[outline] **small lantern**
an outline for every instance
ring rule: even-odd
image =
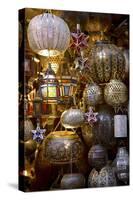
[[[48,103],[57,103],[60,96],[60,92],[59,83],[57,79],[56,80],[55,72],[52,70],[51,65],[49,62],[48,68],[45,73],[45,74],[44,78],[40,80],[40,94],[43,100],[43,102]]]
[[[42,100],[38,93],[38,90],[37,92],[33,102],[34,108],[34,115],[36,116],[40,116],[41,115],[42,105]]]
[[[70,72],[68,68],[67,64],[62,64],[60,70],[59,76],[58,79],[59,79],[60,91],[61,100],[65,101],[71,98],[72,98],[72,97],[74,94],[76,90],[77,84],[77,80],[76,76],[75,76],[72,74]]]

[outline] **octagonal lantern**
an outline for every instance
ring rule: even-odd
[[[36,16],[30,21],[27,32],[28,36],[29,45],[32,50],[38,54],[44,56],[56,56],[60,54],[61,53],[65,52],[69,45],[70,41],[70,31],[68,26],[64,20],[59,17],[54,15],[50,13],[46,13]]]

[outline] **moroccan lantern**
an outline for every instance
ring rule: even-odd
[[[99,173],[97,170],[93,169],[92,170],[89,176],[88,181],[88,186],[91,187],[101,187],[116,186],[117,184],[117,183],[115,175],[114,170],[111,166],[107,165],[101,169]]]
[[[95,83],[89,83],[91,84],[87,84],[84,90],[83,94],[84,102],[85,104],[90,106],[94,106],[98,104],[102,101],[102,91],[100,87],[100,86]]]
[[[38,15],[33,18],[32,19],[29,24],[27,32],[28,36],[29,45],[32,50],[36,53],[43,56],[55,56],[65,52],[69,45],[70,41],[70,31],[65,21],[59,17],[56,16],[50,13],[43,13],[45,14]]]
[[[75,109],[71,108],[67,110],[62,113],[61,118],[61,122],[62,126],[64,126],[66,128],[77,128],[83,125],[84,121],[84,113],[79,109]]]
[[[121,81],[119,80],[113,79],[108,83],[107,83],[104,89],[104,98],[107,104],[111,105],[111,106],[115,107],[119,106],[123,104],[127,101],[128,97],[128,93],[126,85]]]
[[[122,147],[118,148],[118,149],[115,161],[116,172],[118,179],[126,184],[128,183],[129,179],[129,158],[128,153],[125,147]]]
[[[72,98],[75,93],[77,85],[77,79],[75,75],[69,71],[68,64],[62,63],[62,65],[60,67],[59,73],[57,75],[59,81],[60,89],[60,97],[61,101],[65,102],[66,101]]]
[[[103,104],[99,105],[96,109],[98,113],[97,117],[97,121],[93,127],[92,126],[92,131],[94,135],[94,137],[99,143],[105,145],[107,149],[108,148],[112,146],[114,142],[114,111],[112,107],[107,105],[108,104]]]
[[[30,156],[31,154],[35,153],[36,147],[37,149],[37,144],[35,140],[29,139],[31,140],[29,140],[25,142],[24,143],[24,148],[25,154],[26,156]]]
[[[56,132],[51,132],[44,140],[42,146],[43,144],[43,154],[44,156],[50,163],[55,164],[64,164],[77,162],[82,156],[83,152],[83,145],[81,140],[78,135],[74,132],[66,131],[54,131]]]
[[[88,153],[88,161],[91,166],[98,170],[99,170],[104,166],[106,165],[108,154],[107,156],[107,152],[106,150],[102,145],[98,144],[97,145],[93,145],[90,149]]]
[[[51,65],[49,62],[48,68],[45,73],[44,77],[40,80],[40,95],[43,101],[43,102],[50,103],[57,103],[59,99],[60,95],[60,91],[59,84],[58,80],[57,80],[54,72],[51,67]]]
[[[88,68],[91,78],[97,83],[106,83],[110,81],[110,79],[112,79],[117,76],[117,78],[122,78],[125,71],[125,60],[124,56],[122,52],[116,45],[109,43],[109,41],[97,41],[94,45],[90,51],[89,56],[89,61],[88,59],[89,64],[89,68]]]
[[[117,138],[126,138],[127,136],[127,115],[115,115],[114,118],[114,137]]]
[[[83,175],[79,173],[73,173],[69,174],[64,174],[63,178],[61,180],[61,189],[69,189],[84,188],[85,186],[85,179],[84,175]]]

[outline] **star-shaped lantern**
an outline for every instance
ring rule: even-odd
[[[87,60],[88,62],[88,57],[84,57],[84,54],[82,50],[81,52],[81,56],[76,58],[74,62],[75,64],[75,69],[82,71],[84,68],[88,68],[89,67],[88,64]]]
[[[36,129],[31,131],[33,135],[33,140],[37,140],[35,141],[39,143],[44,139],[44,134],[46,131],[46,129],[40,129],[40,124],[41,123],[37,122],[37,126]]]
[[[91,107],[89,107],[89,110],[86,114],[85,112],[86,119],[87,117],[87,122],[92,126],[96,121],[97,123],[97,117],[98,113],[94,112],[93,113],[93,108]]]
[[[81,32],[80,28],[80,24],[77,24],[77,32],[75,32],[71,33],[72,43],[71,41],[70,48],[74,49],[74,53],[77,53],[79,55],[80,53],[83,49],[88,47],[88,36],[86,35],[82,32]]]

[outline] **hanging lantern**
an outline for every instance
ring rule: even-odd
[[[50,103],[57,103],[58,101],[60,96],[60,92],[59,83],[55,76],[55,74],[51,67],[51,66],[50,62],[47,71],[46,69],[45,75],[41,81],[40,79],[40,93],[41,97],[43,100],[43,102]]]
[[[117,138],[123,138],[127,137],[127,115],[115,115],[114,118],[114,137]]]
[[[85,178],[82,174],[78,173],[72,173],[70,174],[64,174],[63,178],[61,180],[61,189],[69,189],[84,188],[85,186]]]
[[[88,160],[90,165],[95,168],[99,170],[100,169],[104,166],[106,165],[108,155],[107,157],[107,153],[106,150],[102,145],[96,144],[98,145],[93,145],[89,151],[88,156]]]
[[[72,98],[75,93],[77,85],[77,80],[76,76],[74,76],[72,72],[71,74],[68,68],[68,64],[62,64],[60,68],[59,73],[57,74],[59,82],[60,88],[60,97],[62,98],[60,98],[62,102],[66,102],[68,100],[72,99]]]
[[[84,121],[84,113],[79,109],[75,109],[71,108],[67,110],[62,113],[61,118],[61,122],[62,126],[64,126],[66,128],[77,128],[83,125]]]
[[[68,27],[68,26],[64,20],[50,13],[43,13],[45,14],[38,15],[33,18],[30,22],[28,28],[28,39],[30,47],[33,51],[40,55],[45,56],[55,56],[65,52],[69,45],[70,41],[70,31]]]
[[[115,107],[119,106],[123,104],[127,101],[128,98],[128,94],[126,85],[122,82],[119,80],[113,79],[107,84],[106,85],[104,89],[104,98],[107,104],[111,105],[111,106]]]
[[[100,86],[95,83],[90,83],[92,84],[87,84],[84,90],[83,95],[84,100],[85,104],[90,106],[94,106],[98,104],[102,101],[102,91],[100,87]]]
[[[108,148],[112,146],[114,142],[114,111],[112,107],[105,104],[100,104],[102,105],[99,105],[96,109],[98,113],[97,117],[97,121],[93,127],[92,126],[92,131],[94,135],[94,138],[100,143],[106,146],[106,148]]]
[[[91,172],[88,179],[88,186],[91,187],[104,187],[113,186],[117,186],[117,183],[114,171],[112,167],[108,165],[107,165],[101,169],[100,172],[99,172],[94,169]]]
[[[116,168],[116,172],[118,179],[126,184],[128,183],[129,179],[129,160],[128,153],[125,147],[120,147],[117,152],[116,158],[115,160]]]
[[[46,136],[45,140],[43,142],[43,154],[46,159],[50,162],[54,164],[64,164],[76,162],[79,160],[83,153],[83,145],[81,140],[78,135],[74,132],[66,131],[54,131],[56,132],[52,132]]]
[[[118,47],[113,44],[112,44],[107,41],[97,41],[94,45],[90,51],[89,56],[89,72],[88,72],[93,80],[97,83],[106,83],[108,82],[117,75],[117,78],[122,78],[125,71],[125,59],[122,52]]]

